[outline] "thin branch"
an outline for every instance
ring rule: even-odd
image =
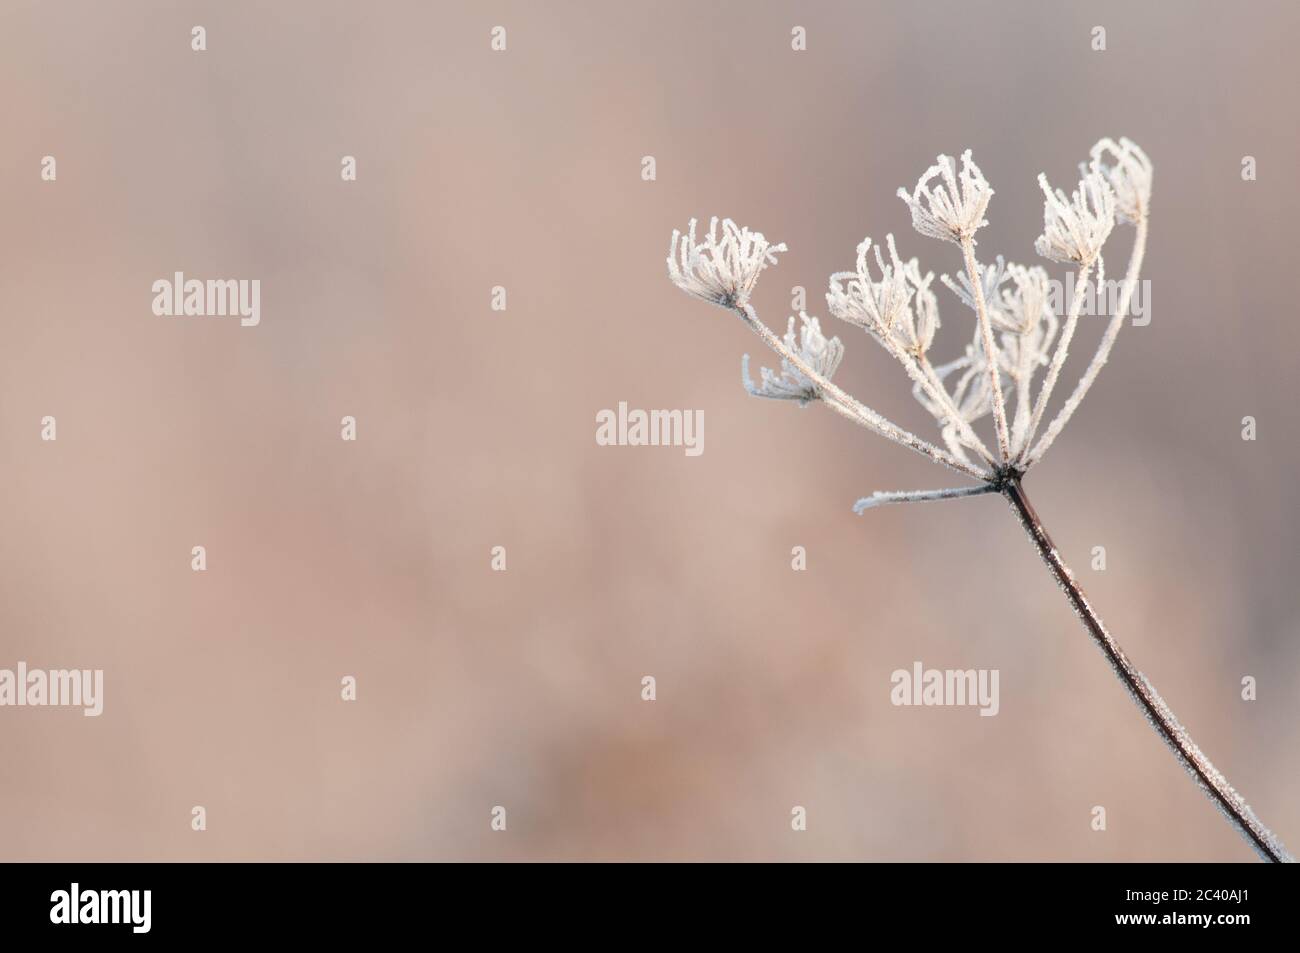
[[[1001,385],[997,358],[998,352],[993,336],[985,299],[983,285],[974,254],[972,237],[964,237],[960,243],[964,258],[967,275],[976,304],[985,356],[989,367],[994,420],[1000,455],[1004,463],[1010,462],[1010,447],[1005,405]]]
[[[960,472],[983,480],[989,475],[952,454],[899,427],[861,403],[816,371],[761,321],[753,307],[746,302],[735,309],[743,321],[763,340],[766,345],[796,368],[818,387],[824,403],[843,416],[876,433]]]
[[[1092,264],[1081,264],[1075,274],[1075,287],[1068,315],[1057,343],[1056,348],[1038,395],[1029,424],[1024,437],[1024,443],[1019,450],[1019,463],[1022,470],[1027,469],[1024,464],[1024,458],[1027,454],[1068,353],[1068,349],[1076,329],[1082,304],[1084,290],[1088,283],[1092,268]]]
[[[959,412],[943,384],[938,378],[928,360],[923,354],[919,361],[889,338],[883,338],[882,342],[888,352],[892,354],[904,368],[913,382],[923,388],[948,416],[948,421],[954,424],[963,438],[966,446],[975,451],[989,464],[991,469],[997,465],[995,459],[968,422]]]
[[[1016,407],[1012,429],[1012,448],[1022,448],[1027,442],[1026,434],[1028,429],[1030,414],[1032,376],[1034,368],[1033,362],[1036,357],[1036,348],[1032,353],[1029,347],[1028,334],[1033,332],[1025,332],[1018,343],[1016,385]]]
[[[1001,488],[1041,557],[1069,600],[1073,609],[1148,720],[1194,779],[1221,811],[1264,859],[1274,862],[1291,862],[1292,858],[1282,843],[1257,817],[1243,798],[1202,752],[1146,677],[1133,664],[1107,630],[1063,560],[1025,494],[1018,477],[1010,477]]]
[[[853,511],[859,515],[868,509],[883,505],[898,503],[939,501],[1000,492],[999,487],[992,482],[977,486],[947,489],[912,491],[876,491],[871,496],[860,499],[853,505]]]
[[[995,459],[966,418],[960,413],[951,396],[926,355],[922,353],[917,362],[921,373],[929,382],[929,389],[932,395],[937,391],[938,395],[937,401],[948,416],[948,422],[953,424],[964,439],[964,445],[976,451],[991,467],[996,465]]]
[[[1040,460],[1073,415],[1107,361],[1112,348],[1127,316],[1132,296],[1137,284],[1144,257],[1148,231],[1148,219],[1144,208],[1137,222],[1133,248],[1118,306],[1092,359],[1073,392],[1032,451],[1025,459],[1025,469]]]

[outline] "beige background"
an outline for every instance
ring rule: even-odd
[[[804,285],[818,314],[827,273],[850,266],[857,241],[889,232],[936,273],[958,266],[953,249],[915,235],[895,194],[940,153],[970,147],[997,191],[981,250],[1027,261],[1042,220],[1036,173],[1065,182],[1098,136],[1133,136],[1156,161],[1150,327],[1125,330],[1097,389],[1027,487],[1109,625],[1212,757],[1285,841],[1300,846],[1300,599],[1297,588],[1295,233],[1299,210],[1292,3],[645,3],[46,3],[0,2],[0,454],[0,665],[104,668],[107,710],[98,720],[68,710],[0,709],[0,855],[7,859],[1250,859],[1254,856],[1182,773],[1091,647],[1005,506],[992,497],[853,516],[849,505],[869,490],[946,485],[949,474],[824,412],[749,400],[738,385],[739,354],[758,345],[735,320],[678,294],[663,274],[669,232],[693,215],[727,214],[792,246],[754,299],[769,324],[784,325],[792,285]],[[889,672],[912,664],[1001,669],[1001,715],[890,706]],[[262,280],[262,326],[151,315],[151,282],[173,273]],[[705,453],[595,446],[594,414],[618,404],[705,410]],[[930,428],[896,366],[860,333],[838,327],[850,349],[838,380],[907,426]],[[940,356],[964,344],[972,320],[944,290]],[[489,28],[508,27],[508,53],[489,52]],[[489,831],[489,809],[508,806],[509,832]],[[358,156],[359,181],[340,182],[341,155]],[[342,675],[359,677],[357,703],[338,700]],[[359,418],[358,442],[338,439],[343,414]],[[508,547],[508,572],[489,571],[491,546]],[[658,677],[658,701],[639,701],[641,675]],[[793,804],[809,808],[808,832],[790,832]],[[38,179],[44,154],[58,157],[58,183]],[[190,52],[191,25],[207,27],[208,52]],[[1242,675],[1259,678],[1259,701],[1239,699]],[[790,571],[791,546],[808,547],[808,572]],[[808,28],[808,52],[790,52],[792,25]],[[488,309],[495,284],[509,288],[508,312]],[[58,417],[57,443],[38,439],[45,414]],[[1259,182],[1240,181],[1245,154],[1258,157]],[[1089,831],[1095,804],[1108,808],[1109,831]],[[1239,439],[1245,414],[1259,418],[1258,442]],[[195,544],[208,547],[208,572],[188,568]],[[1109,570],[1088,569],[1092,546],[1107,547]],[[1108,51],[1089,50],[1094,24],[1108,28]],[[657,157],[658,181],[639,180],[644,154]],[[189,830],[194,804],[207,807],[208,831]],[[1132,231],[1122,230],[1110,258],[1119,269]]]

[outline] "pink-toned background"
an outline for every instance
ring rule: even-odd
[[[783,326],[794,284],[817,314],[827,273],[850,266],[857,242],[889,232],[936,273],[959,266],[953,249],[915,235],[895,193],[940,153],[970,147],[997,191],[979,249],[1029,261],[1042,220],[1036,173],[1067,183],[1098,136],[1133,136],[1158,166],[1151,242],[1152,324],[1125,330],[1096,391],[1027,486],[1109,625],[1214,759],[1283,838],[1300,845],[1300,593],[1296,593],[1299,333],[1295,317],[1297,11],[1291,3],[648,3],[48,3],[0,1],[0,664],[105,669],[105,712],[0,709],[0,855],[5,859],[517,859],[1246,860],[1254,856],[1169,756],[1091,646],[1004,505],[992,497],[853,516],[850,503],[870,490],[946,485],[950,475],[824,411],[749,400],[738,385],[740,354],[759,346],[734,319],[678,294],[663,274],[669,233],[692,216],[729,215],[791,246],[754,301],[769,323]],[[917,660],[938,668],[1000,668],[1002,713],[891,707],[888,674]],[[150,283],[173,273],[262,280],[262,323],[152,315]],[[595,446],[595,412],[619,404],[705,410],[705,452]],[[837,379],[882,412],[931,434],[897,367],[861,333],[840,327],[850,352]],[[964,345],[972,318],[944,291],[940,356]],[[358,417],[358,442],[338,439],[343,414]],[[493,25],[507,26],[508,52],[488,50]],[[493,805],[508,807],[508,832],[488,829]],[[338,699],[344,674],[360,680],[355,704]],[[339,181],[344,154],[358,157],[358,182]],[[489,310],[491,286],[508,287],[508,311]],[[1122,230],[1109,257],[1118,272],[1132,231]],[[38,439],[44,415],[58,417],[58,442]],[[642,675],[657,676],[658,701],[640,701]],[[1108,831],[1089,830],[1092,805],[1107,807]],[[206,26],[208,52],[190,51],[192,25]],[[58,158],[58,182],[39,181],[45,154]],[[1258,701],[1240,700],[1241,676],[1258,678]],[[508,548],[508,572],[489,570],[494,545]],[[794,804],[808,808],[808,831],[789,830]],[[191,806],[207,808],[208,831],[190,831]],[[1242,156],[1257,157],[1259,181],[1241,181]],[[793,25],[807,28],[808,52],[790,51]],[[1242,416],[1258,418],[1258,441],[1240,440]],[[793,545],[807,547],[808,571],[790,571]],[[190,571],[190,547],[202,544],[209,571]],[[1092,26],[1106,26],[1108,51],[1090,50]],[[1088,569],[1094,545],[1106,546],[1109,569]],[[645,154],[657,157],[657,182],[639,179]],[[1101,330],[1095,318],[1081,329],[1085,353]]]

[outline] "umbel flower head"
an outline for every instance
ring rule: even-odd
[[[721,238],[718,234],[719,221],[715,216],[711,221],[709,232],[702,243],[696,241],[696,219],[691,219],[685,237],[674,229],[667,261],[670,279],[682,290],[700,299],[724,308],[737,308],[746,304],[761,272],[767,265],[776,263],[775,253],[787,251],[784,244],[770,244],[762,234],[737,225],[730,219],[723,220]]]
[[[1006,267],[1014,287],[1002,290],[1002,312],[1005,317],[1004,331],[1000,336],[1002,369],[1008,380],[1008,390],[1015,395],[1016,404],[1012,435],[1012,446],[1023,449],[1032,413],[1030,397],[1034,374],[1049,363],[1059,321],[1050,305],[1049,276],[1042,266],[1027,267],[1013,263]]]
[[[1114,191],[1116,199],[1116,214],[1119,221],[1128,224],[1135,224],[1144,217],[1149,206],[1152,182],[1152,164],[1141,148],[1127,138],[1121,137],[1118,143],[1109,138],[1104,138],[1094,145],[1090,153],[1092,168],[1101,173]]]
[[[795,318],[790,316],[784,340],[786,347],[793,351],[822,378],[830,380],[844,355],[844,347],[837,337],[827,339],[820,330],[819,319],[800,313],[801,325],[797,340],[795,332]],[[823,395],[820,386],[802,372],[787,359],[783,358],[780,375],[766,367],[760,367],[760,383],[756,385],[749,375],[749,354],[742,357],[742,382],[749,395],[763,398],[798,401],[801,407]]]
[[[1006,263],[1003,255],[998,255],[994,263],[978,266],[984,299],[990,318],[996,326],[1004,325],[1006,320],[1001,310],[1001,286],[1007,276]],[[960,272],[955,280],[945,273],[940,279],[970,310],[978,312],[974,287],[965,272]]]
[[[905,188],[900,188],[897,193],[909,207],[914,228],[923,235],[957,243],[973,238],[975,231],[987,223],[983,216],[994,192],[980,170],[971,159],[972,152],[968,149],[961,155],[962,167],[958,175],[955,160],[945,155],[938,155],[936,164],[928,168],[910,195]],[[933,186],[928,185],[938,175],[943,183]]]
[[[1037,326],[1044,322],[1055,318],[1050,306],[1050,281],[1047,271],[1041,266],[1027,266],[1011,263],[1006,266],[1006,275],[1012,279],[1013,288],[1001,290],[1001,309],[1009,329],[1021,334],[1032,333]]]
[[[970,424],[977,421],[990,412],[992,404],[988,373],[988,362],[984,354],[980,338],[977,334],[961,357],[935,368],[936,375],[951,399],[951,405],[946,414],[943,402],[932,397],[919,382],[913,386],[913,396],[946,427],[955,428],[958,419]],[[950,417],[952,408],[956,410],[955,418],[944,421],[945,416]],[[946,433],[945,438],[951,440],[955,435],[955,430],[950,434]]]
[[[817,319],[804,315],[780,336],[761,321],[749,300],[759,275],[785,247],[731,221],[712,220],[708,234],[698,239],[694,219],[685,233],[673,231],[668,266],[670,279],[690,295],[731,310],[780,357],[780,365],[751,378],[746,357],[741,380],[750,395],[805,404],[815,400],[853,422],[983,483],[983,492],[996,492],[1037,464],[1076,409],[1109,354],[1136,283],[1144,248],[1151,181],[1151,163],[1133,142],[1103,139],[1092,148],[1090,165],[1072,196],[1050,188],[1044,175],[1038,178],[1045,196],[1044,230],[1034,247],[1048,259],[1074,264],[1076,289],[1102,274],[1102,248],[1114,227],[1117,213],[1139,217],[1142,224],[1110,325],[1084,375],[1051,423],[1043,417],[1067,358],[1084,299],[1076,290],[1065,315],[1055,314],[1047,270],[1005,262],[1001,255],[982,265],[974,251],[974,233],[982,226],[993,191],[966,149],[958,161],[943,155],[921,176],[913,190],[899,189],[919,233],[960,245],[962,269],[941,279],[974,314],[973,331],[955,360],[932,363],[930,353],[941,324],[933,272],[923,271],[917,258],[902,259],[891,234],[881,245],[868,238],[858,245],[855,270],[831,274],[827,298],[831,315],[866,331],[903,367],[918,402],[933,416],[941,439],[933,442],[902,429],[831,381],[845,350],[838,339],[824,335]],[[991,447],[975,428],[989,428],[998,439]],[[891,494],[890,502],[901,502],[907,494]],[[918,499],[951,498],[922,494]]]
[[[836,273],[830,276],[827,298],[828,306],[835,317],[865,330],[880,343],[888,348],[895,346],[919,354],[929,349],[939,324],[937,297],[930,291],[933,273],[921,274],[918,259],[901,261],[892,234],[885,237],[891,260],[886,264],[878,243],[873,247],[879,278],[872,277],[868,256],[873,244],[869,237],[858,245],[856,271]]]
[[[1038,181],[1045,196],[1044,213],[1044,233],[1035,241],[1035,249],[1039,255],[1057,262],[1067,262],[1090,267],[1096,260],[1115,223],[1115,194],[1101,173],[1094,169],[1083,176],[1077,190],[1068,198],[1062,190],[1051,188],[1045,175],[1040,173]]]

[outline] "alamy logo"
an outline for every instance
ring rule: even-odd
[[[596,443],[601,446],[683,446],[687,456],[699,456],[704,450],[704,410],[629,410],[626,402],[619,402],[617,411],[605,408],[596,413]]]
[[[25,662],[19,660],[16,670],[0,669],[0,707],[11,706],[83,707],[83,715],[89,717],[99,716],[103,710],[103,670],[56,670],[28,669]]]
[[[152,289],[155,295],[152,305],[153,313],[158,316],[241,316],[240,326],[251,327],[260,323],[260,279],[186,279],[183,272],[175,272],[172,279],[161,278],[153,282]]]
[[[1077,294],[1079,298],[1079,314],[1083,316],[1109,316],[1117,313],[1122,302],[1125,282],[1121,280],[1108,279],[1077,284],[1074,272],[1067,272],[1063,281],[1055,278],[1047,279],[1047,307],[1059,318],[1065,318]],[[1142,327],[1149,325],[1152,295],[1150,279],[1144,279],[1134,284],[1127,310],[1133,326]]]
[[[56,890],[51,895],[50,922],[54,924],[130,924],[134,933],[149,933],[151,926],[151,890],[81,890],[78,883],[73,882],[69,890]]]
[[[981,716],[995,716],[999,710],[999,670],[951,670],[925,669],[921,661],[915,661],[911,670],[898,669],[891,674],[891,703],[896,706],[979,706]]]

